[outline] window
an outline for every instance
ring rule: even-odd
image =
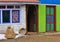
[[[20,23],[20,9],[18,9],[20,6],[17,7],[16,5],[16,9],[14,5],[13,6],[9,5],[11,6],[7,5],[5,6],[0,6],[0,24],[3,24],[10,23],[8,24],[13,23]]]
[[[52,6],[47,6],[46,9],[46,25],[47,31],[54,31],[54,21],[55,23],[54,17],[55,19],[54,12],[54,7]]]
[[[2,19],[3,23],[10,23],[10,10],[3,10],[2,13]]]

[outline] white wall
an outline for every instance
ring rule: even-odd
[[[25,5],[21,5],[20,10],[20,23],[18,24],[0,24],[0,33],[5,33],[8,26],[11,26],[14,30],[16,33],[19,29],[24,28],[26,28],[26,6]]]

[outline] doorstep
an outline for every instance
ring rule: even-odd
[[[27,35],[60,35],[60,32],[46,32],[42,33],[34,32],[27,32]]]
[[[27,32],[27,35],[37,35],[39,33],[35,32]]]
[[[46,32],[44,33],[37,33],[40,35],[60,35],[60,32]]]

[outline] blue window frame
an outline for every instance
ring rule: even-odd
[[[20,22],[20,5],[2,5],[4,6],[0,5],[0,24],[7,24],[5,23],[9,24],[13,23],[14,25],[14,23],[19,24]]]
[[[1,10],[0,12],[0,24],[1,22]]]
[[[13,10],[7,9],[8,10],[3,9],[3,11],[1,8],[0,13],[0,24],[4,23],[2,24],[10,23],[8,24],[13,23],[20,23],[20,10],[18,9],[15,10],[11,9]]]

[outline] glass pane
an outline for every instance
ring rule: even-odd
[[[54,31],[54,24],[51,24],[51,30]]]
[[[46,14],[49,14],[49,7],[47,7],[46,10]]]
[[[14,8],[14,6],[7,6],[7,8]]]
[[[50,24],[46,24],[46,27],[47,31],[50,31]]]
[[[34,24],[34,31],[36,31],[36,24]]]
[[[1,9],[5,8],[5,6],[0,6]]]
[[[52,16],[50,17],[54,19],[54,16]]]
[[[46,16],[47,18],[51,18],[51,16]]]
[[[49,25],[50,21],[51,16],[47,16],[47,20],[46,20]]]
[[[20,5],[16,5],[15,8],[20,8]]]
[[[54,23],[54,16],[51,16],[51,23]]]
[[[50,20],[47,20],[47,24],[50,24]]]
[[[54,15],[54,7],[51,7],[51,14]]]
[[[36,25],[36,15],[34,15],[34,22]]]
[[[10,21],[10,10],[3,10],[2,13],[3,23],[9,23]]]
[[[15,23],[19,23],[20,21],[20,14],[19,10],[13,10],[12,13],[12,22]]]

